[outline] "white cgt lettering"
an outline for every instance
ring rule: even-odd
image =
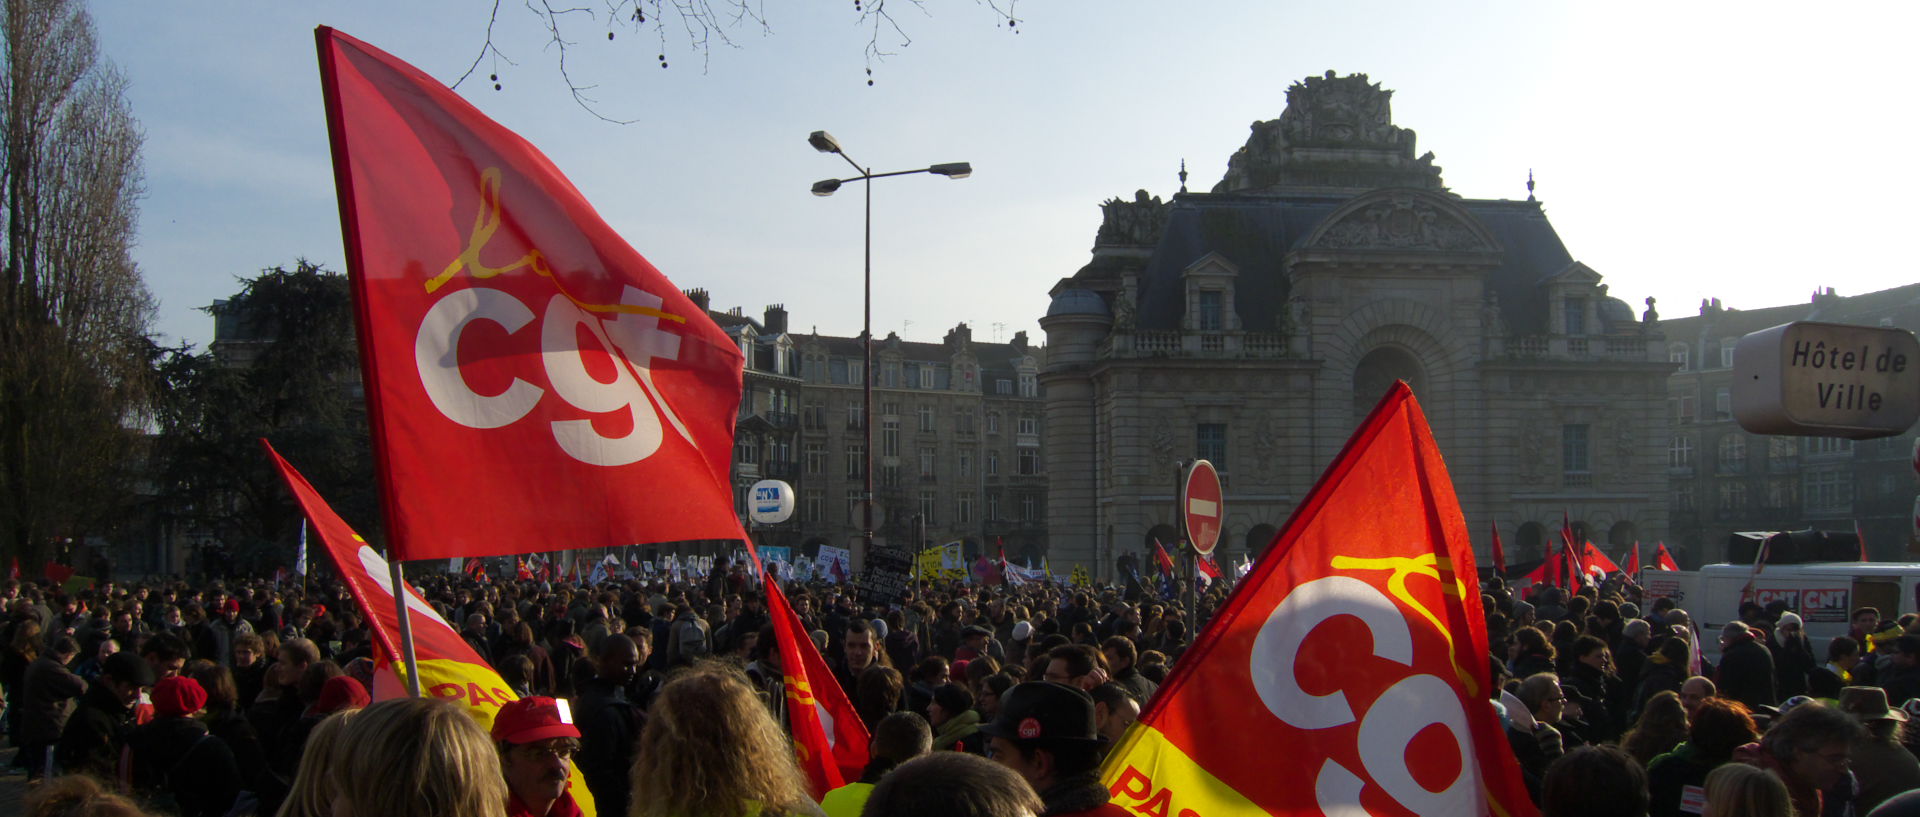
[[[1366,779],[1332,760],[1324,761],[1315,778],[1316,803],[1328,817],[1366,814],[1359,797],[1369,778],[1403,806],[1421,814],[1470,814],[1482,811],[1466,716],[1451,685],[1431,674],[1416,674],[1400,680],[1374,701],[1363,715],[1358,734],[1358,748]],[[1315,696],[1300,688],[1294,671],[1300,648],[1313,629],[1333,617],[1345,615],[1359,619],[1371,633],[1373,655],[1412,667],[1412,640],[1405,616],[1392,600],[1364,581],[1333,575],[1297,587],[1282,600],[1259,631],[1251,651],[1250,674],[1261,700],[1276,717],[1300,729],[1325,729],[1349,724],[1356,718],[1346,694],[1339,690]],[[1414,779],[1408,767],[1406,750],[1417,733],[1436,723],[1450,731],[1462,758],[1460,772],[1442,791],[1433,792]]]
[[[542,357],[552,388],[563,400],[589,413],[606,413],[625,409],[632,418],[632,429],[625,437],[604,437],[595,430],[591,420],[552,421],[552,434],[566,454],[592,465],[619,466],[637,462],[653,454],[663,442],[661,421],[645,392],[602,327],[601,322],[561,295],[552,296],[542,320]],[[614,374],[612,382],[600,382],[587,371],[578,342],[578,328],[586,328],[611,361]]]
[[[452,292],[435,303],[424,316],[416,337],[416,365],[424,388],[436,408],[450,420],[478,430],[505,427],[530,413],[543,395],[543,389],[516,377],[501,395],[477,394],[464,380],[459,370],[458,351],[462,331],[476,320],[492,321],[512,335],[534,318],[533,312],[518,300],[496,289],[475,287]]]

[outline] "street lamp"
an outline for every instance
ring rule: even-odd
[[[960,179],[971,176],[970,162],[941,163],[918,169],[875,174],[848,157],[834,137],[824,131],[813,131],[808,138],[808,143],[820,152],[839,155],[860,174],[842,179],[828,179],[814,183],[810,191],[817,196],[831,196],[846,182],[863,181],[865,189],[865,215],[863,261],[863,326],[861,336],[864,354],[862,427],[864,444],[863,533],[859,548],[853,554],[854,563],[861,566],[873,544],[874,531],[873,412],[873,351],[871,321],[871,264],[872,214],[871,181],[876,178],[926,173]]]

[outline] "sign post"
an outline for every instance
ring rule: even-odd
[[[1200,459],[1183,464],[1179,494],[1180,514],[1185,540],[1190,547],[1181,549],[1186,598],[1188,638],[1194,637],[1197,629],[1197,580],[1195,573],[1198,556],[1211,555],[1218,543],[1224,518],[1223,492],[1218,472],[1208,460]]]

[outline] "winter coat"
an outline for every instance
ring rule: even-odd
[[[1747,638],[1724,649],[1716,680],[1719,696],[1739,701],[1752,710],[1760,706],[1774,706],[1779,702],[1772,654],[1758,640]]]
[[[134,729],[128,737],[134,789],[158,804],[171,800],[179,817],[221,817],[230,810],[241,788],[241,777],[234,754],[225,742],[211,733],[206,725],[191,717],[178,716],[157,719]]]
[[[103,683],[90,687],[67,722],[56,747],[55,758],[64,773],[90,774],[101,779],[112,780],[116,777],[119,758],[127,733],[133,726],[134,708],[123,702],[115,691]]]
[[[72,707],[72,700],[87,691],[88,684],[52,656],[43,656],[32,663],[25,671],[17,700],[21,710],[17,740],[18,745],[29,747],[50,745],[59,739]]]

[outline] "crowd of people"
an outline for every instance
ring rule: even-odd
[[[308,588],[256,579],[109,585],[70,593],[32,581],[0,584],[7,620],[0,628],[0,680],[15,771],[30,778],[39,814],[281,815],[311,817],[359,813],[570,816],[581,812],[567,781],[576,768],[600,815],[746,817],[750,815],[1121,815],[1098,780],[1098,766],[1189,644],[1189,612],[1159,587],[1089,588],[1047,582],[986,588],[953,581],[917,583],[902,604],[862,604],[851,585],[790,584],[789,602],[872,735],[871,762],[859,779],[814,800],[787,734],[785,675],[762,587],[742,565],[726,565],[686,582],[634,578],[591,585],[433,575],[418,581],[423,594],[520,698],[501,709],[488,735],[461,708],[429,699],[371,702],[375,671],[368,628],[343,584],[321,581]],[[1200,621],[1225,599],[1223,585],[1194,597]]]
[[[372,702],[373,647],[354,600],[334,581],[304,589],[261,580],[110,585],[68,594],[33,582],[0,585],[4,725],[18,771],[34,781],[35,814],[285,815],[299,817],[381,813],[571,817],[582,812],[569,778],[576,769],[599,814],[641,817],[817,815],[1124,815],[1100,782],[1097,769],[1188,647],[1190,616],[1202,623],[1226,598],[1223,584],[1195,597],[1192,612],[1155,587],[992,586],[920,581],[901,604],[863,604],[852,586],[797,582],[787,590],[792,607],[871,735],[871,762],[858,779],[815,800],[788,738],[786,676],[762,587],[742,565],[725,565],[698,580],[620,579],[592,585],[434,575],[419,582],[426,597],[519,697],[499,710],[489,735],[458,706],[428,698]],[[1705,635],[1686,611],[1617,575],[1595,586],[1510,588],[1497,577],[1481,584],[1497,713],[1529,793],[1546,817],[1720,815],[1835,817],[1920,814],[1920,731],[1904,728],[1920,711],[1920,616],[1853,610],[1852,633],[1816,646],[1786,604],[1744,605],[1737,619]]]
[[[1482,584],[1482,596],[1505,733],[1532,795],[1546,817],[1673,817],[1698,814],[1719,817],[1893,817],[1920,814],[1920,729],[1906,730],[1908,719],[1920,715],[1920,616],[1887,617],[1869,606],[1851,611],[1851,633],[1817,646],[1807,637],[1803,620],[1783,602],[1742,604],[1737,619],[1703,635],[1694,617],[1665,597],[1646,600],[1638,587],[1619,574],[1596,586],[1531,588],[1517,593],[1497,578]]]

